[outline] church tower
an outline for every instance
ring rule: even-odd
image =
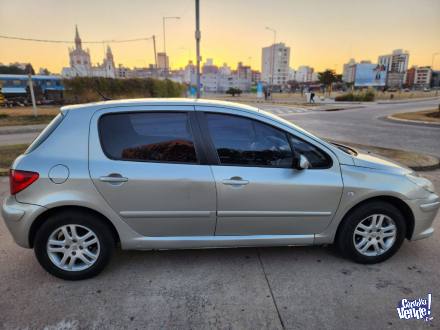
[[[75,48],[78,50],[82,50],[82,42],[80,37],[79,34],[77,25],[75,25]]]
[[[75,38],[74,40],[75,44],[75,48],[69,48],[70,66],[72,69],[72,76],[91,76],[91,63],[89,50],[82,50],[82,42],[79,33],[77,25],[75,27]]]
[[[106,56],[103,61],[103,65],[105,72],[105,76],[111,78],[115,78],[116,76],[116,72],[113,55],[110,46],[107,46],[106,52]]]

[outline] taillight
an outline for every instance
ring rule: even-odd
[[[10,184],[10,191],[11,195],[13,195],[25,189],[39,178],[39,173],[27,171],[17,170],[13,170],[11,169],[9,174]]]

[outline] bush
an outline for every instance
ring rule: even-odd
[[[242,93],[242,90],[238,88],[231,88],[233,87],[229,88],[226,92],[226,94],[231,94],[232,96],[239,95]]]
[[[356,93],[358,94],[350,93],[349,93],[341,95],[335,97],[335,101],[340,101],[369,102],[374,101],[375,97],[375,95],[373,91],[365,91],[367,92]]]
[[[65,91],[65,103],[82,103],[98,101],[105,99],[143,98],[154,97],[179,97],[185,94],[186,89],[185,85],[168,80],[161,80],[149,78],[145,79],[123,79],[103,78],[81,77],[63,80]]]

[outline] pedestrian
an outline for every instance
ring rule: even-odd
[[[310,103],[315,103],[314,96],[315,98],[315,94],[312,90],[310,97]]]
[[[268,98],[268,93],[267,88],[264,88],[264,97],[266,101]]]

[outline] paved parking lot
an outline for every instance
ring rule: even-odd
[[[74,329],[143,328],[203,328],[248,329],[265,328],[276,329],[285,328],[342,329],[347,328],[368,329],[440,327],[440,219],[437,215],[436,224],[438,232],[430,239],[404,244],[398,254],[385,263],[367,266],[356,264],[340,258],[331,247],[253,248],[148,252],[118,251],[109,267],[99,276],[93,279],[79,282],[62,281],[45,273],[34,258],[33,251],[20,248],[14,244],[4,224],[0,220],[0,329],[23,328]],[[423,297],[432,292],[434,321],[427,324],[423,321],[403,321],[398,319],[396,308],[402,298]],[[440,191],[440,171],[422,173],[435,182],[437,191]],[[8,187],[6,178],[0,178],[0,200],[5,197]]]

